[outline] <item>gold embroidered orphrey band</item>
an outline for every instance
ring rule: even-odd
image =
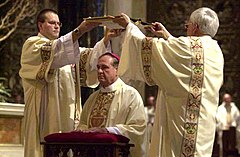
[[[183,139],[181,149],[181,153],[180,157],[193,157],[194,155],[196,144],[197,133],[198,127],[198,122],[200,110],[202,94],[202,89],[204,70],[204,63],[203,65],[204,60],[204,56],[202,44],[200,38],[196,38],[194,39],[190,37],[189,38],[191,45],[191,52],[193,57],[192,60],[192,65],[191,70],[192,72],[190,81],[189,86],[190,84],[190,89],[188,97],[188,101],[186,107],[184,131]]]
[[[146,83],[151,86],[155,84],[151,77],[151,65],[152,49],[152,39],[151,37],[147,37],[143,40],[142,45],[141,53],[143,69],[145,77]]]
[[[86,81],[87,79],[86,66],[87,60],[89,56],[91,51],[93,51],[89,48],[88,47],[85,51],[80,54],[80,62],[79,60],[80,65],[79,70],[80,68],[80,84],[85,87],[87,87]]]
[[[195,39],[189,38],[189,39],[191,43],[191,52],[193,56],[192,61],[192,65],[191,69],[192,72],[190,82],[189,84],[190,88],[187,105],[186,106],[186,121],[184,127],[184,132],[182,144],[181,149],[181,157],[193,157],[195,149],[197,133],[198,125],[198,120],[200,111],[201,101],[201,97],[203,78],[204,69],[203,60],[204,60],[202,43],[201,42],[200,38]],[[146,80],[148,84],[154,84],[154,82],[151,78],[151,66],[152,44],[152,38],[145,38],[143,42],[142,43],[142,54],[141,52],[142,58],[143,68]]]
[[[45,81],[44,76],[48,66],[50,62],[51,55],[52,41],[50,41],[48,42],[41,47],[41,54],[42,64],[39,71],[38,70],[37,77],[36,75],[37,80],[41,81]]]
[[[99,128],[106,127],[106,124],[109,110],[112,103],[113,99],[115,95],[115,91],[107,92],[102,92],[100,91],[96,99],[96,101],[93,109],[89,117],[89,124],[88,128],[97,127],[101,127]]]

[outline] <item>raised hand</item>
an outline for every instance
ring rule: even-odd
[[[106,32],[104,36],[104,44],[107,45],[110,40],[115,37],[120,36],[122,31],[124,30],[120,29],[113,29],[109,30],[111,29],[106,29]]]
[[[122,33],[123,29],[113,29],[111,30],[107,29],[106,32],[105,37],[109,38],[110,39],[121,35],[121,31]]]
[[[73,32],[72,37],[73,43],[77,41],[83,34],[90,31],[94,28],[101,24],[102,23],[96,22],[91,22],[83,21]]]
[[[130,21],[130,19],[126,14],[122,13],[121,14],[120,16],[116,16],[113,20],[113,22],[117,23],[121,26],[125,28],[127,27],[127,26]]]
[[[104,36],[103,43],[104,41],[105,46],[107,46],[109,41],[113,38],[114,38],[118,36],[122,34],[120,33],[124,30],[120,29],[108,29],[107,27],[106,32]]]
[[[167,30],[162,24],[158,22],[153,22],[151,27],[146,27],[144,28],[152,32],[155,36],[164,38],[165,39],[169,39],[167,38],[171,36],[171,35]]]

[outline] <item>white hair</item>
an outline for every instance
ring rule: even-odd
[[[217,15],[216,12],[209,8],[203,7],[198,9],[193,12],[192,13],[190,17],[190,22],[194,23],[198,25],[200,30],[201,30],[203,34],[207,34],[213,37],[216,35],[219,25],[219,20]]]

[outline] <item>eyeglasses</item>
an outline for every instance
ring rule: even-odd
[[[48,21],[46,22],[52,25],[59,25],[57,26],[62,27],[62,23],[60,22],[52,21]]]

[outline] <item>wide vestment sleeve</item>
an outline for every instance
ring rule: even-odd
[[[103,39],[96,43],[97,44],[93,47],[95,48],[86,48],[82,47],[78,49],[80,49],[80,59],[79,63],[80,77],[80,81],[81,85],[87,87],[96,88],[99,83],[98,81],[97,72],[97,62],[99,57],[103,54],[107,52],[110,52],[110,47],[107,47],[106,49],[103,40]]]
[[[187,38],[177,38],[171,37],[167,40],[160,38],[148,38],[134,25],[130,23],[126,30],[121,57],[118,73],[125,80],[130,80],[130,79],[143,81],[150,85],[157,85],[161,88],[166,90],[172,93],[176,93],[180,94],[183,92],[178,92],[185,88],[185,91],[188,90],[188,83],[189,79],[181,79],[182,78],[187,78],[192,70],[187,66],[191,64],[191,55],[189,51],[188,45],[190,44]],[[180,61],[184,65],[179,66]],[[165,81],[170,80],[172,81]]]
[[[121,57],[118,69],[118,73],[120,77],[127,82],[129,82],[129,80],[137,80],[144,81],[143,72],[140,66],[141,66],[139,61],[140,55],[139,57],[138,53],[141,52],[141,40],[145,38],[145,35],[134,26],[133,24],[129,23],[126,30],[124,40],[122,47],[122,50]],[[129,33],[133,31],[135,33],[138,39],[135,40],[131,34]]]
[[[40,84],[46,82],[44,81],[49,82],[53,81],[56,71],[54,70],[50,70],[51,64],[53,61],[54,56],[54,52],[52,48],[55,44],[56,42],[48,40],[49,39],[38,37],[40,36],[36,36],[30,38],[24,43],[22,51],[21,62],[20,76],[24,79],[30,80],[34,81],[35,80]]]
[[[80,56],[77,42],[73,43],[72,38],[71,32],[59,38],[54,40],[50,40],[44,37],[39,33],[38,36],[30,37],[24,44],[22,49],[21,62],[21,68],[19,73],[22,79],[27,79],[28,81],[32,81],[36,80],[35,84],[36,83],[41,86],[42,83],[47,82],[52,82],[55,77],[56,73],[56,69],[70,64],[74,64],[78,61]]]

